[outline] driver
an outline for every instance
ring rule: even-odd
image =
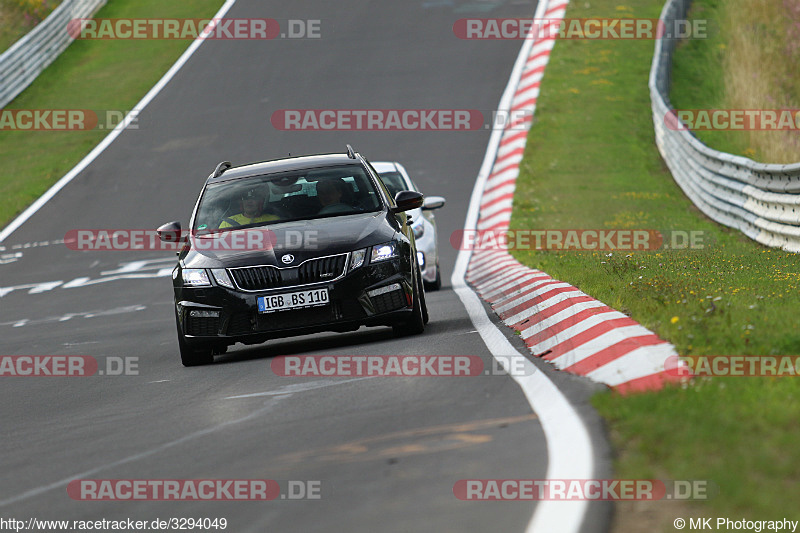
[[[244,192],[240,200],[240,205],[241,213],[223,219],[219,227],[220,229],[272,221],[279,220],[278,216],[273,214],[264,212],[264,208],[266,197],[266,193],[261,187],[253,187]]]

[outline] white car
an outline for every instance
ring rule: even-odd
[[[422,207],[408,212],[412,219],[412,226],[416,241],[418,260],[426,290],[438,290],[441,286],[441,273],[440,273],[436,223],[433,211],[444,206],[446,199],[440,196],[426,196]],[[392,196],[403,190],[409,190],[421,192],[409,176],[406,170],[399,162],[375,162],[371,164],[379,174]]]

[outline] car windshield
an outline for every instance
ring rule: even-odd
[[[196,217],[194,230],[200,232],[254,227],[289,221],[349,215],[380,210],[381,206],[377,190],[360,165],[347,165],[251,177],[208,185],[203,195]]]
[[[380,173],[381,178],[392,197],[395,197],[397,193],[404,190],[409,190],[401,174],[396,171],[389,171]]]

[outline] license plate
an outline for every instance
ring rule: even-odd
[[[296,309],[326,305],[329,303],[327,288],[316,289],[277,294],[257,298],[258,309],[260,313],[269,313],[277,311]]]

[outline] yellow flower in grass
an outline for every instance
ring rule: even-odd
[[[679,317],[677,316],[673,316],[671,319],[671,323],[674,324],[678,322],[679,321]]]
[[[39,9],[44,5],[44,0],[17,0],[17,4],[24,9],[29,10],[34,10]]]

